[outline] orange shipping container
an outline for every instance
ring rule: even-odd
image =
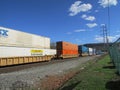
[[[78,55],[78,45],[67,42],[60,41],[62,42],[57,42],[57,55]]]
[[[67,42],[60,41],[62,42],[57,42],[57,50],[78,50],[78,45]]]
[[[78,55],[78,51],[72,50],[58,50],[57,53],[57,55]]]

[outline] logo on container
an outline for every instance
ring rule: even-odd
[[[8,35],[8,30],[4,30],[0,29],[0,37],[7,37]]]
[[[31,50],[31,55],[34,56],[38,56],[43,55],[43,50]]]

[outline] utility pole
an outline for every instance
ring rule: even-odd
[[[109,35],[107,36],[110,36],[110,1],[108,0],[108,30],[109,34],[108,32]]]
[[[108,33],[107,28],[105,24],[101,25],[102,27],[102,32],[103,40],[104,48],[105,52],[108,47],[108,42],[109,44],[108,37]]]

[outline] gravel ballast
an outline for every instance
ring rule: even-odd
[[[18,84],[22,83],[22,84],[31,86],[32,84],[34,87],[34,83],[39,80],[39,81],[43,78],[48,75],[53,75],[63,73],[63,72],[72,68],[74,68],[90,60],[94,60],[94,59],[99,56],[89,56],[87,57],[83,57],[77,58],[73,60],[67,60],[64,62],[54,63],[46,65],[39,66],[35,67],[29,68],[22,70],[8,73],[4,73],[0,74],[0,88],[1,88],[0,90],[4,90],[4,87],[8,88],[11,87],[13,87],[15,84],[20,83]],[[11,89],[7,89],[9,90]]]

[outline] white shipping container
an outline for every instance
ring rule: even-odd
[[[47,49],[33,48],[29,48],[15,47],[4,46],[0,46],[0,58],[5,57],[17,57],[30,56],[38,56],[51,55],[55,55],[56,54],[56,50],[54,49]]]
[[[93,55],[93,48],[89,48],[89,55]]]
[[[43,49],[45,50],[47,55],[56,55],[56,49]]]
[[[94,47],[93,51],[93,55],[96,55],[96,49]]]
[[[0,28],[0,45],[7,46],[11,46],[26,47],[33,47],[40,48],[45,49],[43,48],[49,49],[50,47],[50,38],[40,36],[36,35],[23,32],[14,30],[12,29],[1,27]]]

